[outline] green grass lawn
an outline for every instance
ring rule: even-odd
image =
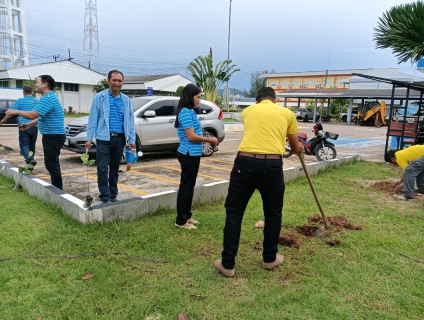
[[[225,123],[232,122],[230,123],[236,122],[240,122],[240,123],[242,122],[235,119],[224,118],[223,121]]]
[[[0,176],[0,319],[176,319],[179,312],[184,312],[192,319],[424,319],[424,207],[421,201],[405,202],[395,201],[390,194],[379,191],[371,186],[378,180],[398,179],[398,172],[386,164],[360,162],[329,169],[312,178],[327,216],[344,215],[352,224],[364,226],[362,231],[333,229],[315,238],[307,238],[294,232],[300,241],[300,248],[279,247],[286,260],[283,265],[272,271],[262,270],[262,230],[254,228],[254,224],[262,218],[262,207],[259,194],[255,194],[248,207],[244,219],[234,279],[223,278],[213,267],[213,261],[220,257],[225,213],[222,202],[194,207],[194,217],[202,222],[197,230],[183,230],[174,227],[175,211],[163,210],[133,222],[115,222],[106,224],[82,225],[63,215],[59,209],[46,205],[23,192],[11,191],[14,183]],[[283,217],[284,228],[308,224],[308,217],[319,212],[305,178],[287,184]],[[334,247],[325,243],[331,240],[340,240],[340,245]],[[87,273],[94,273],[93,277],[87,280],[80,278]],[[86,253],[98,253],[93,256],[76,256]]]
[[[74,114],[65,113],[65,118],[77,118],[86,116],[90,115],[88,113],[86,114],[82,113]]]

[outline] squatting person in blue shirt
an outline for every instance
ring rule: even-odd
[[[199,223],[197,220],[193,219],[191,210],[193,194],[200,163],[200,158],[202,154],[202,142],[207,142],[217,146],[218,142],[217,137],[204,137],[201,124],[193,108],[197,108],[201,100],[201,89],[193,84],[187,84],[183,90],[178,105],[176,122],[175,123],[180,141],[180,145],[177,151],[177,157],[181,167],[181,176],[177,199],[177,216],[175,226],[187,229],[196,229],[194,224]]]
[[[64,114],[62,106],[53,90],[55,86],[55,80],[49,75],[42,75],[38,77],[35,87],[36,87],[36,92],[42,96],[36,107],[32,111],[13,110],[9,109],[6,113],[16,115],[32,121],[21,126],[24,131],[38,124],[40,133],[42,134],[42,140],[45,166],[49,173],[51,178],[51,184],[60,189],[63,189],[63,184],[59,159],[60,151],[64,144],[66,136],[66,132],[64,124]]]
[[[19,133],[19,139],[20,151],[21,155],[25,158],[27,164],[32,164],[34,167],[37,163],[34,159],[36,146],[36,142],[38,134],[38,126],[36,125],[29,128],[23,131],[21,125],[32,122],[31,121],[20,116],[18,120],[20,128]],[[31,86],[23,86],[23,93],[24,97],[19,99],[15,102],[11,108],[14,110],[31,111],[37,106],[38,100],[33,97],[33,90]],[[0,125],[6,123],[9,118],[12,117],[12,114],[8,114],[0,121]],[[29,152],[33,152],[31,156],[29,156]]]
[[[118,200],[118,176],[119,166],[123,153],[124,148],[127,143],[135,150],[135,130],[133,110],[131,100],[125,95],[120,92],[124,79],[123,73],[117,70],[112,70],[108,74],[109,89],[104,90],[96,94],[93,101],[90,112],[87,130],[87,136],[88,140],[85,144],[85,149],[90,149],[92,145],[92,139],[96,137],[96,155],[98,186],[100,194],[99,198],[101,203],[114,202]]]

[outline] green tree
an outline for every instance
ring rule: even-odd
[[[382,49],[391,48],[398,60],[399,64],[409,61],[416,63],[420,58],[424,57],[424,3],[419,0],[409,4],[403,4],[395,6],[386,12],[379,18],[378,27],[374,29],[374,39],[376,42],[376,48]]]
[[[25,85],[23,86],[29,86],[31,87],[33,92],[32,96],[35,97],[36,97],[36,89],[35,85],[37,81],[37,78],[33,79],[32,79],[30,75],[27,76],[29,76],[29,80],[25,80],[23,84]]]
[[[347,112],[349,101],[349,99],[332,99],[330,103],[330,110],[331,114],[339,116],[338,115],[340,114],[338,113]]]
[[[93,87],[93,92],[99,93],[100,92],[104,90],[109,88],[108,80],[105,78],[101,80]]]
[[[276,71],[274,70],[265,70],[261,71],[256,71],[251,73],[250,86],[249,92],[245,90],[244,89],[243,94],[248,97],[256,97],[256,95],[259,89],[266,86],[267,80],[266,78],[262,77],[260,77],[264,74],[272,73],[276,73]]]
[[[187,68],[198,86],[201,87],[205,95],[206,100],[213,102],[215,102],[218,95],[218,91],[224,82],[228,82],[234,73],[240,71],[240,69],[236,68],[236,65],[232,64],[232,60],[224,60],[219,62],[214,66],[212,54],[212,48],[209,54],[205,56],[200,55],[190,62]]]
[[[184,86],[179,86],[176,90],[174,94],[174,96],[181,97],[182,92],[184,88]]]

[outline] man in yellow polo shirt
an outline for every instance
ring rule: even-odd
[[[292,111],[275,103],[276,98],[275,91],[270,87],[266,87],[259,90],[256,99],[256,104],[248,107],[241,113],[244,126],[244,137],[238,149],[238,153],[231,173],[228,193],[225,204],[226,212],[226,218],[223,243],[222,260],[215,260],[214,267],[227,277],[234,277],[235,258],[238,250],[242,219],[247,205],[254,191],[258,189],[262,197],[265,219],[263,249],[263,268],[272,269],[283,263],[285,257],[277,255],[279,236],[281,228],[283,200],[285,188],[282,166],[282,156],[285,151],[285,142],[287,137],[292,151],[300,155],[304,148],[298,141],[298,127],[295,115]]]
[[[390,150],[385,153],[385,161],[400,166],[404,174],[399,184],[403,182],[403,195],[394,195],[394,199],[408,201],[414,199],[414,185],[416,181],[419,194],[424,194],[424,145],[415,145],[399,151],[394,149]]]

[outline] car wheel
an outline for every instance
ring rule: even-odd
[[[308,122],[308,120],[309,120],[307,115],[303,118],[303,122]]]
[[[203,142],[202,155],[204,157],[208,157],[212,155],[215,151],[215,150],[214,146],[207,142]],[[204,136],[207,137],[214,137],[214,135],[209,132],[204,132]]]
[[[343,116],[342,119],[343,122],[347,122],[347,116]]]

